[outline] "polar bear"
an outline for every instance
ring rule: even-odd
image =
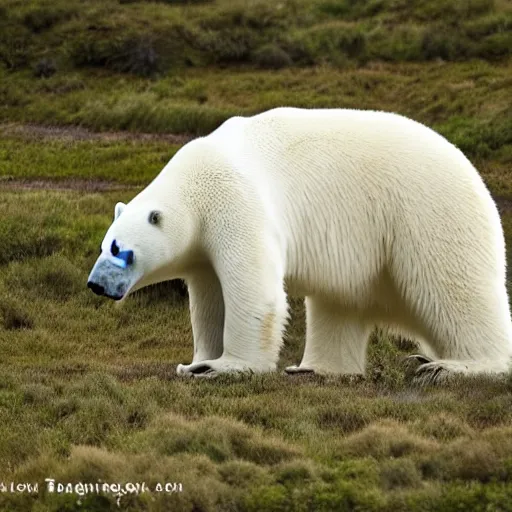
[[[102,252],[90,273],[88,286],[95,292],[118,300],[149,284],[182,277],[188,285],[194,345],[193,363],[176,368],[180,375],[212,376],[233,371],[265,372],[275,370],[287,318],[287,292],[305,297],[307,327],[305,349],[300,365],[287,368],[288,373],[312,372],[342,374],[364,374],[369,336],[376,325],[387,327],[418,340],[422,353],[417,374],[429,379],[456,373],[497,373],[507,371],[512,351],[512,329],[505,279],[506,266],[504,237],[497,208],[480,176],[462,152],[438,134],[420,123],[392,113],[346,109],[304,109],[281,107],[250,117],[232,117],[209,135],[185,144],[152,182],[127,205],[116,204],[115,218],[102,243]]]

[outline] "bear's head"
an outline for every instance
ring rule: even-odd
[[[188,221],[167,207],[155,205],[154,201],[134,200],[127,205],[118,202],[115,208],[114,220],[107,232],[101,245],[101,252],[89,276],[87,285],[94,293],[118,300],[125,298],[131,292],[152,284],[180,277],[181,263],[190,247],[191,233]]]

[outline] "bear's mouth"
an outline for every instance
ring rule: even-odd
[[[122,300],[124,296],[125,295],[115,295],[105,294],[104,296],[110,299],[112,299],[116,301]]]
[[[124,294],[113,294],[106,291],[104,286],[100,285],[97,283],[93,281],[88,281],[87,286],[97,295],[106,297],[118,301],[116,300],[120,300],[126,295]]]

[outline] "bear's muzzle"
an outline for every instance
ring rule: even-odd
[[[116,300],[121,300],[130,288],[131,283],[135,281],[135,277],[133,267],[129,266],[124,268],[111,261],[108,257],[100,256],[94,266],[88,278],[87,286],[97,295],[104,296]]]

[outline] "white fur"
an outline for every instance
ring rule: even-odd
[[[178,367],[179,374],[208,370],[207,375],[234,370],[266,371],[275,369],[287,317],[285,281],[291,293],[306,296],[307,320],[306,347],[301,365],[289,371],[312,370],[323,373],[364,374],[368,339],[375,325],[387,326],[416,337],[427,354],[444,369],[466,372],[501,372],[507,370],[512,350],[512,328],[505,282],[505,246],[498,210],[477,171],[458,149],[429,128],[399,115],[374,111],[279,108],[248,118],[232,118],[208,136],[188,143],[172,159],[157,178],[129,204],[113,225],[111,236],[128,245],[140,235],[116,226],[123,218],[153,204],[164,213],[165,238],[171,249],[161,249],[159,272],[154,261],[150,266],[152,274],[133,289],[157,280],[183,277],[188,281],[194,342],[194,364]],[[153,237],[145,233],[140,237],[147,241]],[[146,225],[137,229],[150,230],[155,227]]]

